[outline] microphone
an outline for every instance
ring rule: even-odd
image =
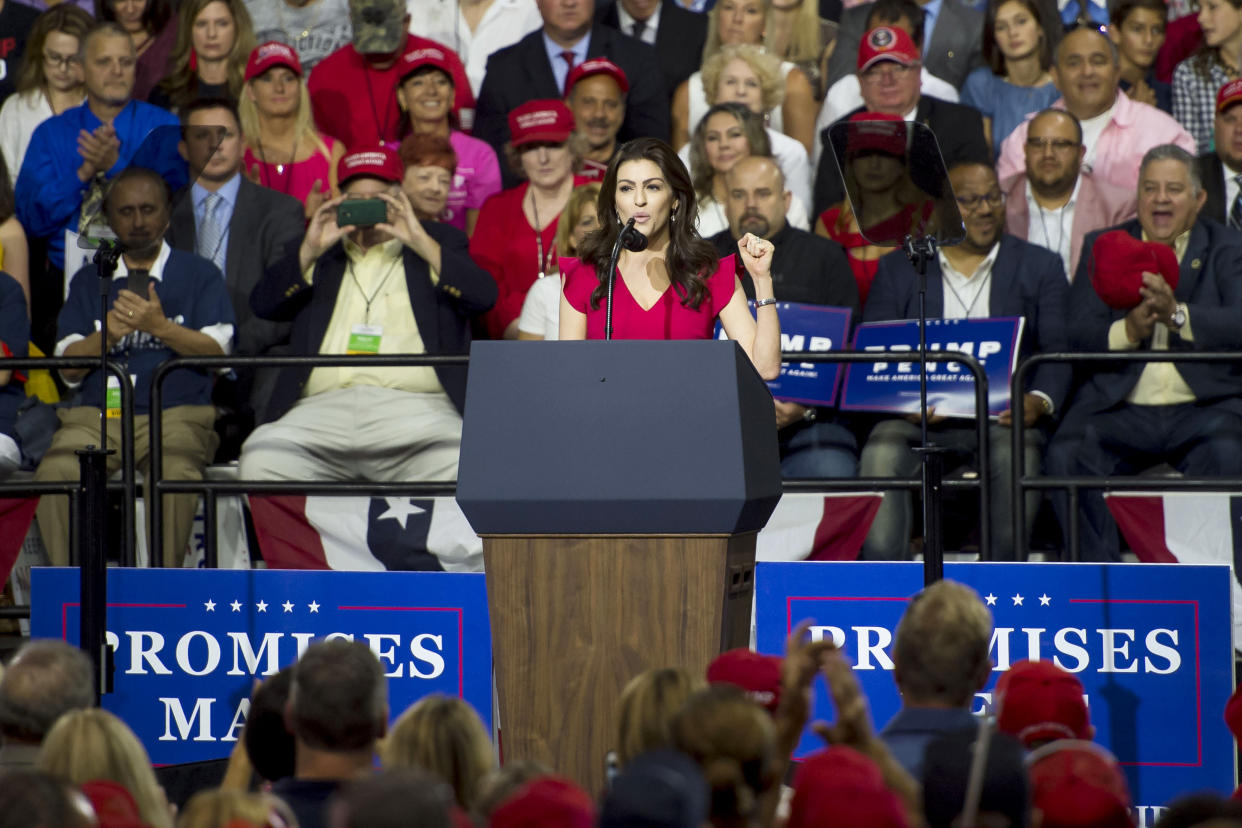
[[[632,216],[619,233],[612,250],[609,265],[606,299],[606,311],[605,340],[612,340],[612,329],[613,291],[615,282],[617,263],[622,246],[634,253],[644,250],[648,243],[647,237],[635,228],[635,220]]]

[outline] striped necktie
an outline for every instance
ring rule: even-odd
[[[223,241],[226,229],[219,215],[219,208],[224,199],[217,193],[213,192],[208,194],[204,200],[204,211],[203,220],[198,229],[198,244],[197,254],[213,262],[223,274],[224,268]]]

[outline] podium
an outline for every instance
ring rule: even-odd
[[[749,642],[756,535],[780,500],[781,482],[772,397],[741,348],[734,341],[596,341],[592,342],[478,342],[472,347],[457,496],[461,508],[483,541],[504,758],[540,760],[595,792],[603,789],[606,752],[614,747],[617,703],[625,683],[646,668],[676,666],[701,675],[715,654]]]

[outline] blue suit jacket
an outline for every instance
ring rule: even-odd
[[[423,222],[424,229],[441,245],[442,266],[438,281],[433,284],[427,262],[407,247],[403,251],[405,276],[415,320],[428,354],[468,354],[471,340],[471,318],[491,308],[497,298],[497,285],[490,275],[469,258],[467,236],[455,227],[436,222]],[[299,240],[289,245],[286,256],[268,271],[250,296],[251,307],[259,317],[279,321],[292,321],[291,350],[293,354],[318,355],[345,278],[347,257],[341,242],[328,249],[314,265],[313,284],[307,284],[300,271],[298,256]],[[262,422],[277,420],[297,402],[311,373],[310,365],[283,369]],[[439,365],[434,368],[439,381],[460,413],[464,408],[467,370],[465,365]]]
[[[1169,335],[1169,350],[1228,350],[1242,348],[1242,236],[1211,220],[1201,218],[1192,226],[1186,252],[1182,258],[1175,298],[1187,305],[1193,341],[1187,341],[1174,332]],[[1099,298],[1091,283],[1095,239],[1102,233],[1119,228],[1141,239],[1141,228],[1137,219],[1087,235],[1070,297],[1070,344],[1074,350],[1090,352],[1108,351],[1108,331],[1113,322],[1124,317],[1127,312],[1110,308]],[[1200,402],[1221,402],[1242,415],[1242,363],[1180,364],[1177,369]],[[1134,363],[1116,369],[1096,368],[1077,396],[1075,404],[1088,413],[1103,410],[1123,401],[1136,383],[1145,365]],[[1139,345],[1140,349],[1151,349],[1150,338]]]
[[[990,316],[1021,316],[1026,318],[1019,352],[1023,356],[1039,352],[1063,351],[1067,346],[1066,325],[1068,285],[1059,255],[1005,233],[992,272],[989,293]],[[902,251],[894,251],[881,259],[863,314],[864,323],[918,318],[919,277]],[[1072,372],[1067,364],[1044,364],[1031,375],[1027,390],[1038,390],[1050,397],[1056,412],[1061,412]],[[938,257],[927,265],[926,314],[928,318],[942,317],[944,310],[944,287]]]

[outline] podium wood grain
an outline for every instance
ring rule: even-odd
[[[615,747],[616,710],[621,691],[630,678],[649,668],[675,666],[702,675],[711,659],[727,648],[748,645],[753,587],[755,533],[731,535],[643,536],[484,536],[484,551],[504,759],[540,760],[595,792],[603,790],[605,754]]]

